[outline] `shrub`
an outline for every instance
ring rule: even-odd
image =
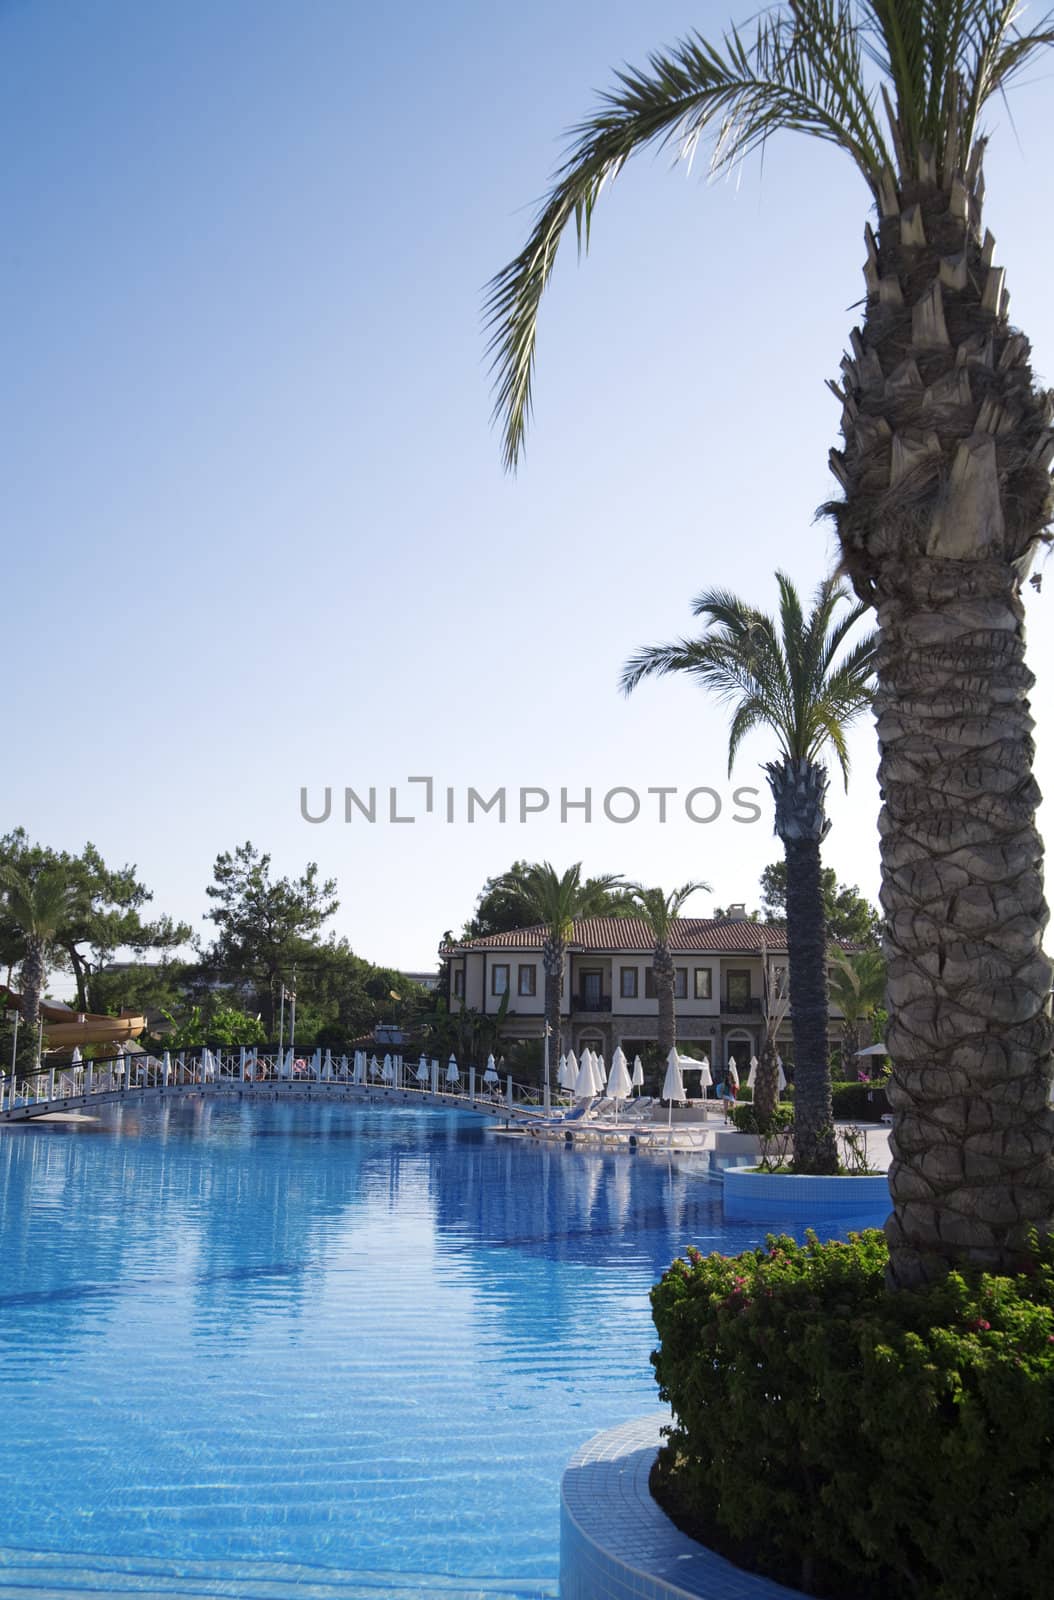
[[[887,1249],[880,1231],[822,1245],[810,1233],[803,1248],[784,1236],[735,1259],[688,1250],[652,1291],[653,1314],[662,1345],[652,1358],[663,1399],[673,1407],[674,1424],[655,1479],[661,1500],[689,1531],[744,1565],[821,1595],[867,1600],[960,1600],[973,1595],[1008,1600],[1047,1593],[1054,1562],[1054,1240],[1037,1245],[1032,1273],[1016,1278],[954,1274],[923,1292],[885,1292]]]
[[[883,1088],[857,1082],[834,1082],[832,1086],[833,1113],[836,1119],[876,1122],[891,1109]]]
[[[733,1121],[738,1131],[750,1134],[757,1134],[761,1131],[755,1109],[752,1103],[741,1105],[737,1104],[732,1112]],[[793,1105],[777,1104],[769,1129],[763,1131],[774,1131],[791,1127],[793,1123]]]

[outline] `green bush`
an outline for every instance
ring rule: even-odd
[[[833,1114],[837,1120],[848,1120],[876,1122],[891,1109],[883,1089],[858,1082],[833,1082],[832,1087]]]
[[[750,1134],[757,1134],[760,1130],[755,1108],[750,1102],[744,1105],[736,1105],[732,1113],[734,1123],[738,1131]],[[764,1131],[774,1131],[792,1127],[794,1118],[794,1110],[792,1105],[780,1103],[776,1106],[770,1129]]]
[[[1019,1600],[1049,1592],[1054,1553],[1054,1240],[1037,1245],[1031,1273],[1015,1278],[953,1275],[923,1292],[886,1292],[887,1249],[879,1231],[825,1244],[770,1237],[766,1247],[732,1259],[688,1250],[652,1291],[653,1314],[662,1344],[652,1357],[662,1397],[673,1406],[674,1424],[655,1479],[658,1496],[684,1526],[735,1561],[817,1594],[864,1600]]]

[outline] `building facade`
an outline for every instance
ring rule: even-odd
[[[731,1054],[739,1063],[760,1052],[765,1029],[763,968],[770,967],[771,993],[781,984],[785,992],[788,960],[785,922],[753,923],[735,909],[721,919],[677,919],[669,943],[675,966],[675,994],[678,1043],[704,1051],[715,1064],[723,1065]],[[657,1039],[658,1004],[653,981],[653,942],[647,923],[631,916],[577,919],[565,956],[561,1012],[562,1050],[591,1048],[609,1057],[619,1043],[630,1057]],[[542,957],[545,929],[539,925],[441,946],[440,957],[449,965],[451,1010],[465,1006],[492,1016],[509,996],[501,1033],[511,1041],[543,1037],[545,978]],[[792,1059],[790,1014],[788,1010],[777,1032],[777,1044],[788,1060]],[[838,1042],[841,1013],[832,1007],[828,1040]]]

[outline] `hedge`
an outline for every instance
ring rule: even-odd
[[[732,1118],[738,1131],[750,1134],[757,1134],[760,1130],[754,1106],[749,1103],[733,1107]],[[791,1127],[794,1119],[794,1106],[780,1103],[776,1106],[769,1132]]]
[[[876,1122],[891,1109],[883,1088],[870,1086],[859,1082],[833,1082],[832,1087],[833,1109],[836,1120],[846,1120]]]
[[[673,1406],[674,1424],[654,1481],[660,1500],[682,1526],[740,1564],[816,1594],[846,1600],[1015,1600],[1048,1593],[1054,1565],[1054,1253],[1051,1239],[1036,1247],[1031,1272],[1015,1279],[955,1274],[923,1292],[885,1291],[887,1252],[882,1233],[872,1231],[822,1245],[810,1233],[803,1248],[784,1236],[735,1259],[688,1250],[652,1291],[653,1316],[662,1344],[652,1357],[662,1397]]]

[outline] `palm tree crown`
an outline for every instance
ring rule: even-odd
[[[752,31],[729,29],[718,45],[694,33],[669,51],[651,54],[648,71],[623,70],[594,113],[572,130],[570,148],[522,251],[492,279],[486,305],[496,389],[495,419],[503,425],[505,466],[515,468],[522,454],[531,408],[538,311],[565,229],[574,219],[580,250],[588,245],[593,210],[605,185],[615,178],[629,157],[647,146],[675,146],[680,157],[691,160],[703,135],[715,136],[709,168],[714,175],[732,169],[780,129],[805,133],[843,149],[861,173],[882,215],[895,207],[896,189],[927,174],[950,190],[958,173],[972,186],[983,156],[980,113],[993,94],[1003,92],[1039,49],[1054,42],[1050,14],[1029,32],[1017,28],[1017,0],[790,0],[786,6],[762,13]]]
[[[785,574],[777,573],[781,607],[776,619],[750,606],[733,593],[706,591],[693,602],[693,614],[706,619],[710,629],[703,638],[644,648],[626,664],[620,685],[627,694],[645,677],[686,672],[732,707],[728,761],[730,773],[742,740],[753,728],[767,727],[776,735],[783,757],[793,762],[815,762],[829,743],[834,749],[846,783],[850,766],[845,733],[852,720],[871,703],[876,636],[869,632],[838,658],[848,636],[867,608],[854,603],[838,617],[836,613],[849,594],[836,578],[828,578],[818,588],[807,620],[798,591]]]
[[[5,889],[10,916],[27,938],[49,942],[55,935],[71,910],[72,891],[66,872],[59,866],[45,867],[33,880],[10,865],[0,864],[0,885]]]
[[[516,893],[537,921],[545,926],[551,938],[562,944],[571,938],[574,920],[597,904],[598,895],[622,884],[618,875],[611,874],[583,881],[581,863],[576,863],[559,875],[549,862],[541,862],[508,874],[498,880],[497,887]]]
[[[690,896],[697,891],[710,892],[712,886],[702,881],[691,881],[668,893],[660,888],[633,883],[626,886],[643,915],[657,944],[668,945],[673,922],[678,918],[681,908]]]

